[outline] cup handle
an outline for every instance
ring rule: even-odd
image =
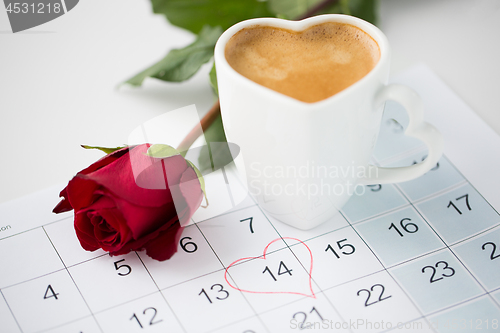
[[[365,177],[358,180],[361,185],[384,184],[389,183],[404,182],[419,177],[434,167],[442,155],[443,149],[443,139],[441,134],[434,126],[423,121],[423,105],[422,101],[416,92],[405,86],[395,84],[384,87],[376,96],[374,105],[379,106],[387,100],[392,100],[401,104],[407,111],[409,115],[409,124],[405,132],[406,135],[416,138],[424,142],[428,148],[428,155],[424,161],[410,166],[389,168],[370,165]]]

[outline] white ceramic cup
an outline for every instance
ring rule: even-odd
[[[310,229],[331,218],[345,203],[354,192],[357,185],[381,184],[408,181],[424,174],[434,166],[442,155],[443,141],[439,132],[431,125],[423,121],[423,105],[417,94],[405,86],[397,85],[387,85],[390,59],[390,48],[386,37],[376,26],[352,16],[330,14],[318,16],[299,21],[290,21],[273,18],[262,18],[243,21],[231,27],[222,34],[215,47],[215,61],[222,118],[227,140],[238,145],[241,150],[235,162],[239,172],[246,180],[249,192],[256,198],[260,206],[276,219],[300,229]],[[262,86],[239,74],[230,66],[225,57],[225,46],[229,39],[241,29],[253,26],[268,26],[300,31],[325,22],[340,22],[356,26],[371,36],[378,44],[381,54],[379,62],[366,76],[344,90],[326,99],[313,103],[305,103]],[[369,161],[380,129],[383,108],[385,100],[393,100],[404,106],[410,118],[405,134],[419,139],[425,143],[429,150],[427,158],[420,163],[408,167],[386,168],[371,165]]]

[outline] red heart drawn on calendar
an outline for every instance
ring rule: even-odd
[[[315,294],[312,288],[312,280],[313,258],[311,250],[305,243],[298,239],[289,237],[284,237],[273,240],[264,248],[263,255],[258,257],[247,257],[239,259],[233,262],[226,268],[224,277],[229,286],[239,291],[248,293],[271,294],[292,294],[316,298]],[[273,260],[269,259],[268,253],[273,252],[273,244],[288,239],[298,242],[298,244],[293,245],[294,253],[303,265],[307,272],[303,271],[302,268],[295,265],[293,269],[297,269],[294,274],[295,278],[300,282],[283,279],[285,286],[275,283],[282,279],[280,275],[292,277],[292,269],[287,267],[284,260],[278,261],[280,251],[276,251],[277,255],[273,255]],[[261,272],[263,266],[265,269]],[[237,283],[232,282],[234,279]]]

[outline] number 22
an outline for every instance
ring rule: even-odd
[[[368,293],[368,296],[365,302],[365,307],[375,304],[379,302],[387,299],[393,296],[391,295],[384,297],[383,296],[385,289],[385,288],[383,285],[379,284],[375,284],[369,289],[371,290],[366,289],[362,289],[357,292],[357,296],[360,296],[360,294],[363,290],[364,291]],[[381,289],[380,296],[379,294],[378,300],[374,301],[373,300],[370,304],[369,301],[371,296],[371,292],[374,292],[375,287],[380,287]]]

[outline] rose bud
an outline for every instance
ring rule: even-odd
[[[183,228],[189,222],[191,217],[202,202],[204,186],[202,178],[198,178],[197,169],[173,148],[169,147],[174,153],[164,158],[152,157],[147,155],[150,145],[144,144],[138,146],[119,149],[102,158],[77,174],[59,194],[64,199],[53,209],[54,214],[74,209],[74,227],[81,246],[88,251],[94,251],[101,248],[113,255],[120,255],[134,251],[145,250],[148,256],[161,261],[169,259],[176,251]]]

